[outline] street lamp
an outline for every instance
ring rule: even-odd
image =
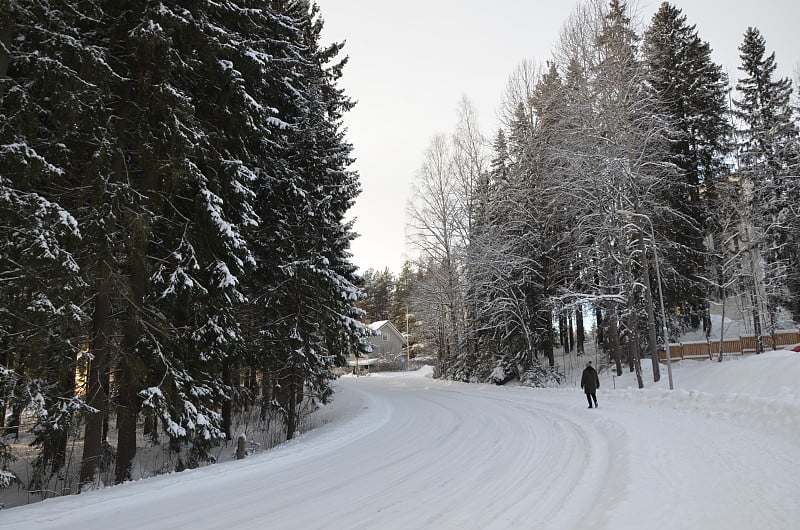
[[[407,364],[406,368],[409,372],[411,370],[410,359],[410,344],[409,335],[410,337],[409,330],[409,319],[408,306],[406,303],[406,309],[405,313],[406,321],[406,332],[405,336],[406,344],[406,348]]]
[[[663,292],[658,253],[652,222],[648,215],[625,211],[620,211],[621,214],[634,216],[645,219],[649,223],[653,247],[657,280],[659,291],[659,298],[662,320],[665,350],[669,384],[669,389],[674,390],[672,373],[668,331],[666,316],[663,298]]]

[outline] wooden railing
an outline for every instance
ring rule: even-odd
[[[709,341],[696,341],[670,344],[670,359],[710,358],[720,353],[720,343],[718,339]],[[722,344],[722,355],[741,355],[745,353],[751,353],[756,351],[755,335],[743,335],[737,338],[724,340]],[[764,349],[769,350],[792,344],[800,343],[800,330],[779,331],[774,334],[774,345],[772,335],[762,335],[761,339]],[[663,348],[659,348],[659,360],[666,360],[666,354]]]

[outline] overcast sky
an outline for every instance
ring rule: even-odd
[[[434,135],[454,131],[459,100],[466,95],[476,107],[483,132],[492,138],[497,129],[496,111],[510,73],[526,58],[542,64],[549,59],[563,25],[577,4],[573,1],[479,0],[317,0],[325,23],[324,38],[328,41],[346,41],[345,53],[350,57],[341,85],[358,105],[345,117],[349,141],[354,145],[355,169],[360,174],[363,191],[351,212],[359,238],[352,243],[353,261],[363,270],[388,268],[396,274],[407,257],[406,234],[406,209],[412,180],[423,161],[424,152]],[[800,62],[800,0],[683,0],[674,2],[696,27],[701,38],[711,44],[713,59],[727,71],[734,83],[738,76],[738,48],[749,25],[758,28],[766,40],[767,52],[775,51],[780,75],[795,78]],[[639,0],[639,18],[649,21],[661,1]]]

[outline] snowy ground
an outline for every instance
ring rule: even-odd
[[[723,361],[683,361],[674,365],[675,391],[667,390],[666,369],[660,382],[638,391],[630,374],[614,379],[603,373],[598,409],[589,410],[579,388],[538,389],[452,383],[432,380],[429,368],[413,373],[342,378],[334,404],[322,410],[324,426],[274,450],[242,460],[0,511],[0,528],[74,528],[89,529],[126,528],[398,528],[608,528],[789,529],[800,522],[800,404],[800,353],[780,351]]]

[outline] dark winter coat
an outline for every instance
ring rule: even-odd
[[[591,366],[587,366],[584,370],[582,374],[581,383],[581,388],[583,388],[586,394],[591,394],[595,393],[597,389],[600,385],[599,378],[596,370]]]

